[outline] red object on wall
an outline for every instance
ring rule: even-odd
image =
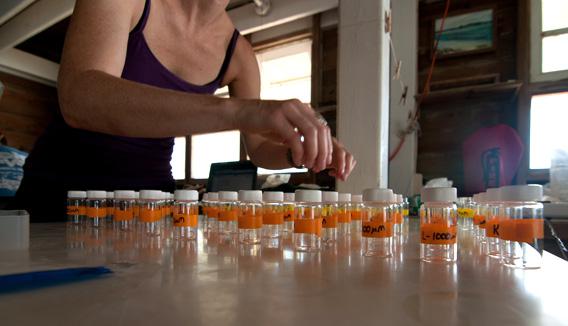
[[[464,163],[464,175],[465,193],[472,194],[484,191],[488,188],[497,187],[511,184],[518,171],[524,150],[524,147],[521,139],[515,130],[509,126],[502,124],[491,127],[479,129],[465,140],[462,147]]]

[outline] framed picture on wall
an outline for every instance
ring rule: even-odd
[[[438,56],[441,58],[477,53],[494,50],[495,46],[494,8],[485,9],[466,12],[448,16],[445,21],[443,32],[440,33],[442,18],[436,19],[434,23],[434,41],[439,38],[438,49]]]

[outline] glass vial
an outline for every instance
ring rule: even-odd
[[[261,242],[263,219],[262,212],[263,214],[262,199],[262,191],[256,190],[240,190],[238,196],[240,203],[240,210],[238,220],[238,226],[239,242],[245,244],[257,244]]]
[[[113,225],[112,220],[113,222],[114,204],[114,192],[106,192],[107,206],[107,215],[106,222],[107,226],[111,227]]]
[[[294,246],[297,251],[312,252],[320,250],[321,244],[322,222],[321,214],[322,208],[322,192],[317,190],[297,190],[295,193],[296,204],[294,226]]]
[[[478,194],[477,195],[477,201],[475,210],[476,210],[474,217],[474,224],[478,225],[476,236],[477,241],[481,244],[481,248],[485,251],[486,235],[486,221],[487,207],[485,198],[487,193],[483,192]]]
[[[394,194],[391,209],[391,213],[393,225],[393,236],[401,236],[403,232],[403,205],[402,207],[403,202],[402,195]]]
[[[284,233],[284,203],[283,205],[284,196],[283,192],[268,191],[263,193],[263,216],[262,237],[267,238],[278,238]]]
[[[499,216],[500,202],[500,188],[488,188],[485,195],[486,203],[486,220],[485,227],[486,243],[485,252],[490,258],[500,259],[500,243],[499,236],[500,220]]]
[[[153,236],[157,237],[162,235],[162,220],[163,216],[162,201],[162,192],[158,190],[141,190],[140,193],[139,206],[140,210],[139,227],[141,234],[149,236]]]
[[[177,240],[193,240],[197,239],[198,223],[198,192],[194,190],[176,190],[174,196],[174,201],[172,205],[173,221],[173,237]]]
[[[349,236],[351,232],[351,193],[338,193],[338,206],[337,210],[338,222],[338,237],[342,237]]]
[[[117,231],[130,231],[134,230],[135,224],[135,214],[136,198],[134,191],[126,190],[118,190],[114,192],[113,205],[114,203],[113,218],[113,228]]]
[[[209,192],[207,198],[208,200],[206,208],[207,222],[207,231],[210,233],[218,233],[218,218],[219,214],[218,203],[219,196],[217,192]]]
[[[352,225],[351,233],[355,235],[361,235],[362,219],[363,195],[352,195],[351,208],[351,227]]]
[[[71,225],[78,226],[82,224],[85,218],[86,214],[86,204],[87,192],[83,191],[68,191],[67,196],[67,222]]]
[[[105,223],[107,216],[107,212],[106,191],[94,191],[90,190],[92,191],[87,191],[86,212],[88,221],[88,225],[95,228],[101,228],[105,227],[106,223]]]
[[[293,233],[294,224],[294,220],[295,214],[294,216],[295,208],[295,194],[293,193],[284,193],[284,232],[289,233]]]
[[[475,214],[475,211],[472,198],[470,197],[460,197],[457,202],[458,214],[458,224],[461,230],[468,231],[472,231],[474,228],[473,218]]]
[[[364,206],[362,212],[362,224],[361,233],[363,241],[363,255],[369,257],[382,257],[386,258],[392,256],[393,223],[392,216],[392,204],[394,196],[391,189],[373,188],[364,190],[363,195]]]
[[[139,204],[140,194],[137,190],[135,193],[135,198],[134,215],[135,220],[136,222],[139,218],[140,214],[140,208]]]
[[[515,186],[506,186],[501,188],[501,199],[502,203],[499,216],[501,217],[500,226],[500,235],[501,259],[504,265],[510,267],[524,269],[536,269],[542,266],[543,243],[544,233],[543,206],[539,201],[542,201],[543,189],[541,185],[519,185]]]
[[[338,208],[337,201],[338,203],[338,192],[332,191],[323,191],[322,194],[322,199],[323,203],[322,208],[322,242],[325,244],[332,244],[337,240]]]
[[[453,262],[457,261],[457,207],[454,203],[457,199],[457,192],[456,188],[446,187],[438,188],[423,188],[421,192],[421,196],[423,203],[420,209],[420,235],[421,239],[420,252],[420,257],[422,261],[429,262]]]
[[[233,191],[219,191],[219,200],[217,205],[218,211],[218,233],[224,235],[229,236],[237,233],[237,227],[239,211],[238,193]]]

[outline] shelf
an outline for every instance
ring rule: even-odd
[[[513,99],[516,98],[522,83],[518,81],[508,81],[499,83],[483,85],[462,87],[444,90],[430,92],[421,104],[430,104],[455,100],[466,100],[484,97],[496,97]],[[418,101],[422,94],[419,94],[415,96]]]

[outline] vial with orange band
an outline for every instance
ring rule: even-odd
[[[485,225],[486,243],[485,253],[491,258],[500,259],[500,245],[499,234],[500,222],[499,211],[501,203],[500,202],[500,188],[488,188],[485,195],[486,203],[486,221]]]
[[[300,251],[311,252],[320,250],[321,245],[322,223],[321,213],[322,209],[322,192],[317,190],[297,190],[295,193],[296,204],[294,226],[294,245],[296,250]]]
[[[457,207],[454,203],[457,199],[457,192],[456,188],[448,187],[440,187],[438,188],[423,188],[421,192],[421,198],[423,203],[420,209],[420,257],[422,261],[429,262],[455,262],[457,259]]]
[[[80,225],[82,224],[86,214],[86,204],[87,192],[83,191],[68,191],[67,196],[67,220],[70,225]]]
[[[206,209],[207,207],[207,232],[214,233],[218,232],[218,218],[219,214],[218,205],[219,196],[217,192],[211,192],[207,194],[207,204]]]
[[[518,185],[514,186],[506,186],[501,188],[500,193],[502,204],[500,208],[500,236],[501,260],[505,266],[523,269],[536,269],[541,267],[542,263],[544,229],[543,210],[543,206],[540,202],[543,195],[543,189],[541,185]]]
[[[218,214],[218,233],[229,236],[237,233],[237,227],[239,211],[238,193],[234,191],[221,191],[218,193],[219,199],[217,204]]]
[[[106,222],[109,227],[113,225],[113,221],[114,205],[114,192],[110,191],[112,192],[106,192],[107,206],[107,218]]]
[[[326,244],[331,244],[337,240],[338,208],[337,204],[338,200],[338,193],[334,191],[323,191],[322,194],[322,202],[323,202],[321,215],[322,219],[322,241]]]
[[[283,205],[284,196],[283,192],[268,191],[263,193],[263,216],[262,237],[267,238],[279,238],[283,234],[284,228],[284,203]]]
[[[238,222],[238,226],[239,242],[245,244],[257,244],[261,242],[263,219],[262,191],[258,190],[240,190],[238,196],[240,202]]]
[[[392,211],[393,233],[394,236],[398,236],[402,235],[403,231],[403,202],[402,195],[397,194],[393,194],[392,208],[391,213]]]
[[[140,208],[139,203],[140,197],[140,193],[137,191],[135,191],[135,199],[134,214],[135,220],[136,222],[139,218]]]
[[[114,192],[113,205],[114,205],[113,216],[113,226],[116,231],[130,231],[134,230],[135,222],[135,212],[136,200],[134,191],[126,190],[118,190]]]
[[[486,216],[487,212],[486,197],[486,192],[481,193],[477,194],[477,201],[475,211],[474,220],[474,224],[477,224],[478,227],[476,237],[477,241],[481,244],[482,251],[486,250],[485,249],[486,237]]]
[[[287,233],[293,233],[294,224],[295,204],[295,194],[293,193],[284,193],[284,232]]]
[[[363,195],[364,206],[362,212],[362,222],[361,233],[363,241],[363,255],[369,257],[392,257],[392,246],[393,232],[392,209],[393,195],[392,190],[380,188],[371,188],[364,190]]]
[[[173,214],[173,237],[177,240],[194,240],[197,238],[198,222],[198,192],[194,190],[176,190],[174,194],[174,201],[172,210]]]
[[[106,223],[105,223],[107,216],[107,210],[106,191],[95,191],[91,190],[87,192],[86,209],[86,213],[88,221],[88,225],[95,228],[101,228],[105,227]]]
[[[162,223],[163,215],[162,200],[163,196],[161,191],[157,190],[141,190],[140,192],[139,207],[140,211],[139,224],[138,224],[141,234],[151,236],[162,236]]]
[[[338,237],[342,237],[349,236],[351,232],[351,193],[338,193],[338,207],[337,212],[338,220],[338,224],[337,228],[338,232]]]
[[[363,195],[352,195],[351,208],[351,225],[352,227],[351,232],[353,235],[360,236],[361,232],[362,223],[361,221],[362,215],[363,199]]]

